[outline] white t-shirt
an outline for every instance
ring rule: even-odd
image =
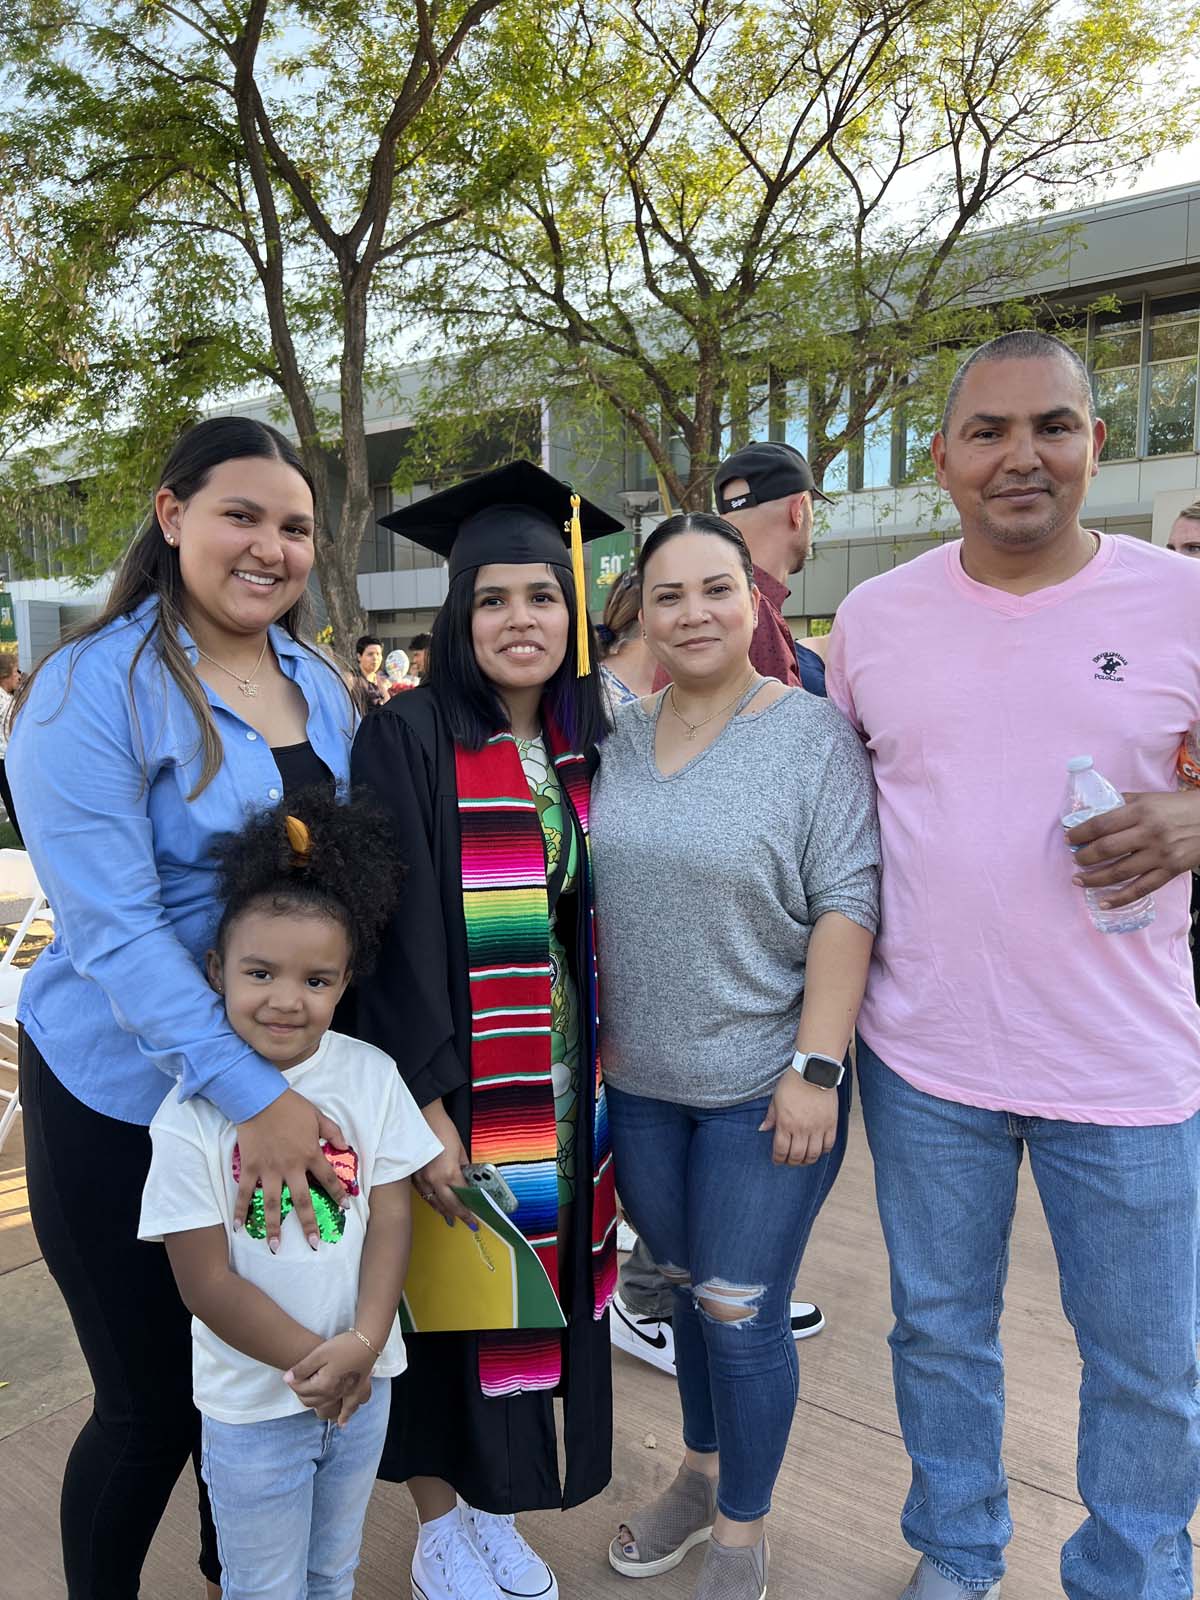
[[[254,1238],[248,1228],[233,1232],[235,1128],[210,1101],[197,1097],[181,1102],[173,1088],[151,1123],[152,1158],[142,1203],[139,1238],[158,1242],[166,1235],[217,1225],[225,1227],[232,1270],[258,1287],[293,1318],[325,1339],[354,1325],[361,1259],[372,1187],[404,1178],[434,1158],[441,1149],[390,1059],[375,1047],[330,1031],[310,1059],[283,1074],[290,1084],[339,1125],[357,1158],[358,1194],[348,1197],[343,1236],[312,1251],[293,1211],[282,1220],[279,1252],[272,1256],[265,1238]],[[203,1415],[225,1422],[255,1422],[301,1412],[306,1408],[284,1382],[282,1372],[234,1349],[197,1319],[192,1318],[194,1402]],[[394,1377],[406,1369],[405,1349],[397,1319],[373,1371],[379,1377]]]

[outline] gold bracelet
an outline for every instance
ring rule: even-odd
[[[358,1339],[377,1359],[381,1359],[382,1354],[356,1327],[352,1327],[347,1331]]]

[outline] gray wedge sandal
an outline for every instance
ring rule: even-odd
[[[675,1568],[692,1548],[708,1540],[716,1512],[716,1480],[683,1465],[670,1486],[648,1506],[627,1519],[609,1547],[609,1564],[621,1575],[632,1578],[653,1577]],[[623,1539],[624,1530],[631,1536]]]
[[[738,1547],[724,1545],[712,1538],[708,1540],[704,1564],[691,1600],[766,1600],[769,1549],[765,1534],[754,1545]]]

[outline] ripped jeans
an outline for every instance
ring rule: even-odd
[[[721,1108],[696,1108],[628,1093],[609,1085],[607,1091],[617,1185],[623,1206],[673,1290],[676,1363],[685,1445],[696,1452],[720,1452],[718,1508],[733,1521],[753,1521],[766,1514],[786,1447],[799,1387],[798,1361],[789,1321],[789,1303],[800,1260],[814,1220],[840,1169],[846,1144],[851,1079],[848,1073],[839,1089],[839,1129],[833,1150],[812,1166],[776,1166],[771,1160],[772,1134],[757,1132],[769,1105],[769,1096]]]

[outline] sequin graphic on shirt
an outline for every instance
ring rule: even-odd
[[[310,1184],[309,1193],[317,1223],[319,1238],[323,1243],[336,1243],[342,1238],[345,1228],[345,1215],[320,1185]],[[327,1141],[322,1141],[322,1150],[350,1197],[359,1194],[357,1153],[352,1148],[340,1149]],[[256,1186],[247,1214],[245,1230],[249,1237],[259,1240],[266,1240],[265,1208],[262,1187]],[[284,1185],[281,1191],[280,1214],[282,1222],[294,1208],[288,1186]],[[232,1174],[235,1184],[240,1183],[241,1165],[240,1150],[236,1142],[232,1154]]]

